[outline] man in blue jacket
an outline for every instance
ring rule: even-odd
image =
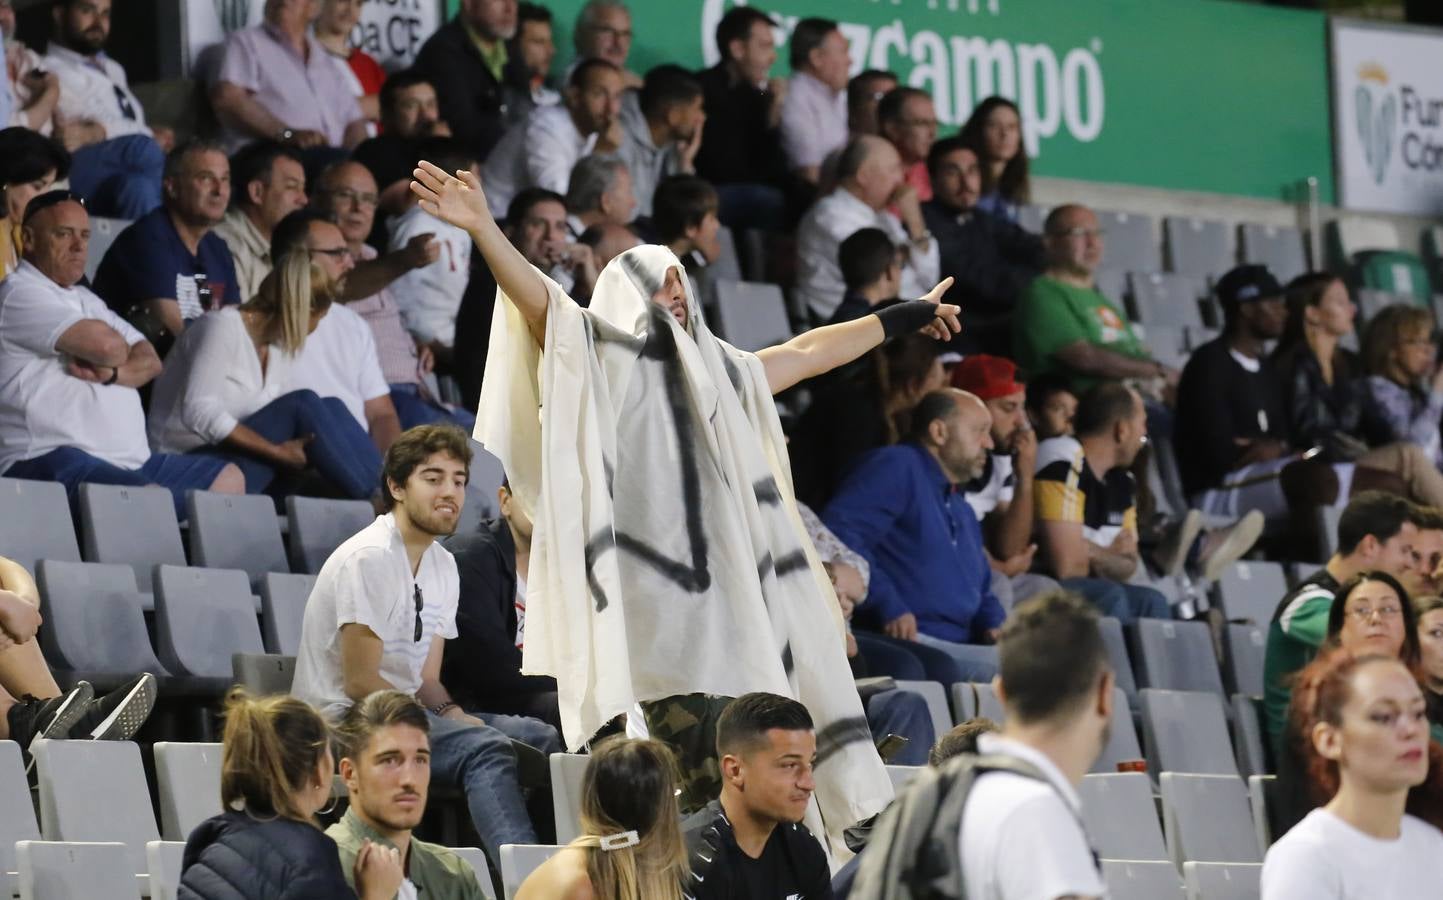
[[[824,520],[844,543],[869,561],[872,573],[867,603],[857,612],[893,638],[919,642],[942,650],[954,658],[971,681],[989,681],[996,672],[996,651],[991,645],[1006,614],[989,587],[990,575],[979,524],[966,501],[962,487],[982,474],[991,442],[991,415],[978,397],[955,388],[926,394],[913,411],[911,430],[905,442],[873,451],[859,460],[827,507]]]

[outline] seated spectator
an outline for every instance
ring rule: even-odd
[[[454,559],[435,539],[454,532],[464,502],[472,451],[463,432],[451,426],[422,426],[402,434],[385,456],[383,503],[389,511],[342,544],[327,560],[307,601],[292,693],[335,719],[376,691],[395,690],[414,696],[426,708],[430,731],[431,771],[438,782],[464,790],[473,823],[489,857],[499,859],[500,844],[537,842],[517,779],[516,753],[502,728],[511,728],[543,753],[562,749],[555,730],[538,721],[499,715],[486,724],[456,705],[440,678],[444,641],[456,637],[458,578]]]
[[[55,138],[74,156],[69,187],[85,199],[91,214],[136,219],[160,205],[163,158],[175,139],[170,129],[147,127],[143,106],[129,87],[124,68],[104,53],[110,30],[111,0],[62,0],[52,6],[54,29],[42,67],[58,77],[60,93],[55,111]]]
[[[928,756],[928,765],[937,768],[950,759],[963,754],[979,754],[978,741],[983,734],[997,733],[1001,731],[1000,726],[989,718],[975,717],[953,727],[950,731],[940,737],[931,749]]]
[[[925,203],[933,198],[933,189],[928,167],[929,154],[937,138],[937,114],[931,97],[925,91],[910,87],[901,87],[893,90],[878,103],[876,113],[880,135],[893,144],[901,158],[905,173],[905,182],[914,188],[919,200]]]
[[[627,62],[633,37],[631,14],[625,3],[615,0],[589,0],[578,13],[573,35],[576,60],[599,59],[610,63],[623,75],[623,89],[640,89],[643,83],[642,77],[627,69]]]
[[[477,159],[486,159],[505,130],[505,86],[525,83],[524,62],[508,53],[505,43],[515,36],[517,28],[517,6],[509,0],[461,0],[456,17],[432,33],[419,50],[413,70],[434,86],[442,121],[448,124],[451,134]],[[387,180],[378,174],[378,182],[385,184]]]
[[[1420,654],[1420,684],[1424,690],[1432,739],[1436,741],[1443,740],[1443,597],[1435,595],[1414,596],[1413,600]]]
[[[518,889],[516,900],[586,897],[598,900],[683,900],[682,881],[688,876],[687,851],[676,817],[674,797],[678,789],[675,759],[669,747],[658,741],[614,738],[599,744],[592,754],[583,777],[580,806],[581,836],[530,874]]]
[[[577,243],[591,247],[595,266],[598,272],[602,271],[611,260],[628,250],[643,244],[642,240],[627,226],[610,223],[603,223],[589,227],[577,237]]]
[[[1415,566],[1409,576],[1401,579],[1413,598],[1428,596],[1443,596],[1443,510],[1431,507],[1419,507],[1414,518],[1418,531],[1414,540]]]
[[[637,214],[644,217],[652,216],[653,197],[660,182],[669,175],[695,173],[695,160],[701,145],[705,119],[701,84],[681,66],[667,64],[655,67],[647,73],[637,104],[622,104],[620,121],[624,137],[618,152],[631,177]]]
[[[1423,694],[1405,664],[1386,656],[1342,650],[1317,661],[1306,672],[1311,689],[1293,704],[1295,720],[1312,724],[1303,733],[1306,765],[1315,798],[1322,804],[1268,848],[1261,876],[1262,900],[1343,900],[1348,897],[1370,896],[1417,900],[1430,896],[1443,870],[1443,836],[1437,828],[1443,820],[1443,790],[1439,782],[1443,758],[1436,744],[1430,747]]]
[[[1443,415],[1443,367],[1437,367],[1433,316],[1428,309],[1399,304],[1384,309],[1369,321],[1364,339],[1363,362],[1367,372],[1362,427],[1372,445],[1402,442],[1417,444],[1436,465],[1443,464],[1443,442],[1439,428]]]
[[[162,365],[151,344],[79,282],[84,276],[90,221],[80,200],[69,192],[53,191],[31,200],[22,223],[23,262],[0,285],[0,470],[7,477],[60,482],[74,498],[82,482],[138,486],[159,485],[171,490],[179,519],[186,518],[185,494],[193,488],[234,494],[245,491],[241,470],[223,460],[152,452],[146,438],[144,414],[137,389],[159,375]]]
[[[610,63],[600,60],[586,60],[573,70],[561,104],[536,108],[525,121],[510,128],[486,159],[483,174],[487,197],[493,217],[500,219],[517,193],[528,187],[540,187],[559,193],[566,190],[572,169],[581,158],[593,152],[611,153],[619,148],[608,143],[607,133],[620,116],[622,84],[619,70]]]
[[[1076,437],[1055,437],[1038,445],[1035,489],[1039,544],[1044,569],[1066,589],[1077,592],[1098,607],[1102,614],[1130,623],[1142,617],[1166,619],[1173,617],[1166,597],[1153,588],[1129,583],[1139,564],[1135,480],[1129,469],[1145,442],[1147,429],[1145,409],[1137,392],[1119,383],[1105,382],[1087,392],[1078,404],[1075,422]]]
[[[848,83],[847,92],[848,124],[849,140],[865,135],[881,136],[880,125],[878,121],[878,107],[883,97],[898,87],[899,83],[895,73],[876,69],[868,69],[852,77]]]
[[[241,302],[251,299],[259,289],[261,282],[271,270],[270,247],[273,230],[283,218],[306,205],[306,174],[297,151],[275,142],[261,141],[247,145],[231,157],[230,164],[232,190],[230,208],[213,231],[225,241],[231,255]]]
[[[379,94],[388,74],[373,57],[351,42],[360,17],[361,0],[323,0],[318,18],[314,22],[313,33],[316,40],[338,65],[338,70],[359,104],[361,117],[366,122],[368,135],[373,135],[380,113]]]
[[[422,841],[412,836],[426,810],[430,780],[430,727],[425,709],[410,695],[392,689],[372,693],[348,709],[336,728],[340,756],[337,769],[346,786],[349,803],[345,815],[325,832],[337,844],[342,870],[348,883],[359,890],[364,886],[357,877],[358,863],[368,848],[397,852],[405,878],[398,896],[454,897],[463,900],[481,900],[485,895],[471,866],[448,848]]]
[[[149,413],[148,435],[155,450],[227,462],[242,469],[247,493],[263,493],[282,475],[313,468],[346,498],[369,499],[377,490],[382,461],[375,445],[341,400],[294,387],[294,362],[332,304],[339,285],[352,264],[337,228],[312,231],[310,215],[296,212],[278,224],[273,242],[283,253],[255,296],[238,307],[227,307],[197,319],[178,340],[155,387]]]
[[[939,247],[940,273],[955,278],[949,301],[964,308],[963,342],[990,352],[1010,353],[1012,320],[1019,298],[1045,265],[1042,240],[1009,221],[976,208],[980,190],[980,164],[975,150],[956,137],[935,142],[924,164],[930,173],[931,200],[921,206],[924,218]]]
[[[164,351],[187,324],[207,312],[243,302],[230,250],[223,239],[212,231],[224,218],[231,195],[230,164],[220,145],[205,141],[188,141],[167,155],[162,205],[128,226],[114,239],[95,275],[94,290],[116,311],[147,334]]]
[[[1057,436],[1072,436],[1074,432],[1074,419],[1078,403],[1077,398],[1068,387],[1065,379],[1056,375],[1043,375],[1029,380],[1027,384],[1026,405],[1029,418],[1040,442]]]
[[[1006,614],[990,588],[980,524],[958,489],[982,473],[990,446],[991,417],[983,403],[971,394],[948,388],[924,396],[914,411],[906,443],[873,451],[858,461],[825,508],[824,521],[848,547],[860,554],[872,566],[866,619],[895,639],[919,642],[950,654],[970,681],[986,681],[995,673],[995,650],[990,646]]]
[[[780,137],[790,168],[805,181],[815,184],[819,181],[823,163],[831,153],[840,149],[848,142],[847,88],[851,61],[848,49],[849,41],[841,32],[835,20],[805,17],[796,23],[790,38],[789,60],[792,71],[781,110]]]
[[[652,223],[657,241],[672,250],[690,272],[715,262],[721,251],[718,235],[720,224],[718,217],[719,201],[715,189],[703,179],[693,175],[673,175],[663,179],[656,188]]]
[[[1265,650],[1264,728],[1275,749],[1280,749],[1294,675],[1313,659],[1327,636],[1327,623],[1340,585],[1365,572],[1382,571],[1399,580],[1410,578],[1414,568],[1413,542],[1417,535],[1415,507],[1400,497],[1373,492],[1356,495],[1345,508],[1338,522],[1337,551],[1322,569],[1306,577],[1280,601],[1269,625]]]
[[[959,137],[970,146],[980,149],[982,166],[981,193],[977,205],[979,209],[1012,222],[1016,222],[1021,205],[1030,202],[1029,160],[1022,140],[1020,111],[1014,102],[999,96],[992,96],[979,103],[959,132]]]
[[[861,228],[842,242],[838,251],[838,260],[846,290],[842,300],[829,320],[829,324],[849,321],[871,313],[874,308],[898,299],[901,281],[900,253],[886,232],[878,228]]]
[[[17,22],[12,0],[0,0],[0,57],[4,63],[4,74],[0,76],[0,95],[8,88],[9,113],[0,116],[0,126],[17,126],[26,128],[46,136],[51,136],[60,93],[60,82],[56,73],[45,71],[41,57],[16,38]],[[0,110],[4,108],[6,97],[0,96]]]
[[[902,268],[901,296],[919,296],[938,280],[938,246],[925,225],[915,191],[905,184],[898,152],[884,139],[864,136],[849,143],[838,161],[838,187],[811,207],[804,217],[798,229],[798,269],[796,290],[817,321],[829,321],[847,291],[838,260],[841,242],[861,228],[872,227],[882,229],[907,256]],[[892,205],[898,207],[900,218],[886,210]]]
[[[238,687],[227,697],[221,766],[221,799],[226,811],[201,823],[190,835],[183,854],[179,896],[209,900],[243,900],[357,897],[367,900],[391,900],[404,881],[403,859],[395,848],[368,842],[357,852],[349,878],[342,868],[336,842],[315,826],[315,814],[332,803],[333,762],[330,731],[322,717],[304,702],[282,695],[253,699]]]
[[[701,146],[696,159],[696,172],[717,187],[720,206],[719,217],[733,230],[754,227],[774,229],[786,212],[787,163],[778,131],[787,82],[780,78],[768,78],[776,58],[775,21],[766,13],[752,6],[733,6],[717,23],[715,35],[720,62],[696,75],[704,91],[705,122]]]
[[[632,178],[626,164],[614,156],[590,155],[580,159],[571,172],[565,197],[568,225],[573,237],[578,238],[588,229],[600,225],[626,226],[635,218],[637,203]]]
[[[488,718],[491,713],[531,716],[560,729],[560,716],[555,678],[521,674],[532,522],[512,497],[509,485],[502,484],[497,493],[500,518],[484,521],[476,531],[448,536],[441,544],[454,556],[460,580],[456,621],[457,637],[446,642],[440,676],[461,705]]]
[[[226,142],[233,150],[248,142],[258,140],[274,141],[316,154],[326,148],[353,148],[366,138],[366,120],[350,80],[308,27],[320,11],[320,4],[294,2],[290,0],[266,0],[262,23],[231,33],[226,40],[223,60],[214,84],[210,88],[210,100],[224,129]]]
[[[69,154],[55,142],[24,127],[15,126],[0,130],[0,194],[3,198],[0,221],[0,279],[8,275],[19,266],[22,254],[21,224],[28,202],[36,196],[47,191],[56,180],[67,176],[70,163]]]
[[[523,120],[537,107],[554,105],[560,102],[561,96],[550,84],[550,70],[556,54],[556,48],[553,37],[553,18],[549,8],[523,1],[518,4],[516,33],[508,45],[508,56],[515,56],[520,62],[525,84],[506,85],[506,126],[512,126]]]
[[[1180,373],[1150,358],[1130,324],[1116,305],[1097,290],[1094,276],[1101,263],[1104,250],[1103,232],[1093,211],[1083,206],[1070,204],[1057,207],[1047,216],[1043,238],[1047,259],[1046,269],[1022,294],[1013,317],[1013,347],[1016,360],[1028,377],[1056,372],[1068,378],[1075,393],[1082,393],[1102,379],[1158,379],[1174,385]]]
[[[683,892],[696,900],[778,900],[790,897],[830,897],[830,869],[823,848],[802,823],[814,789],[812,772],[817,756],[817,741],[811,716],[800,702],[772,694],[749,693],[730,702],[716,724],[716,752],[722,775],[721,797],[687,820],[683,827],[692,871]]]
[[[312,358],[338,383],[339,392],[316,391],[322,396],[348,396],[347,407],[376,439],[373,418],[384,418],[386,410],[375,387],[362,387],[370,381],[370,365],[351,365],[352,359],[369,359],[368,344],[374,346],[380,379],[388,386],[389,401],[402,429],[448,421],[469,430],[475,425],[471,413],[442,403],[432,392],[424,377],[431,372],[435,358],[429,346],[414,339],[406,329],[392,286],[405,273],[435,263],[442,249],[429,233],[414,235],[404,247],[381,256],[365,241],[372,228],[377,202],[376,183],[363,165],[350,161],[334,165],[321,173],[316,193],[316,208],[334,216],[357,267],[347,277],[343,294],[317,328],[298,361],[300,383],[306,384],[306,371]],[[365,331],[330,331],[331,325],[348,320],[353,313]]]
[[[429,138],[450,136],[449,127],[439,117],[436,90],[419,71],[411,68],[388,77],[379,95],[381,134],[367,139],[355,148],[351,158],[368,168],[379,187],[379,209],[386,215],[399,214],[410,206],[409,181],[417,160],[422,158],[422,145]]]

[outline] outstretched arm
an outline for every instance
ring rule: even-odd
[[[549,299],[548,289],[534,268],[510,242],[490,214],[479,179],[472,172],[458,171],[453,177],[427,161],[419,161],[409,188],[420,198],[420,206],[427,213],[466,230],[485,259],[499,286],[518,307],[538,344],[544,345],[546,318]]]
[[[816,328],[795,337],[783,344],[760,350],[757,355],[763,364],[771,391],[775,395],[804,380],[822,374],[857,358],[880,344],[888,335],[879,314],[872,314],[850,321]],[[920,329],[941,340],[946,340],[961,329],[958,320],[959,307],[938,302],[953,281],[949,276],[920,299],[935,306],[934,317]]]

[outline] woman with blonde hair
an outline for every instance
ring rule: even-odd
[[[148,422],[149,439],[155,452],[206,454],[234,463],[244,473],[247,493],[265,492],[282,472],[314,469],[346,497],[365,500],[378,491],[382,457],[370,437],[339,398],[321,398],[310,390],[293,390],[291,374],[296,359],[309,336],[324,317],[352,265],[350,251],[338,227],[318,212],[302,210],[285,217],[276,227],[272,241],[273,268],[252,298],[239,306],[207,313],[185,330],[166,359],[164,371],[156,381]]]
[[[186,842],[177,897],[181,900],[349,900],[391,900],[401,886],[403,871],[397,850],[367,843],[356,858],[354,877],[359,891],[352,891],[343,875],[336,843],[316,826],[313,816],[330,802],[334,769],[330,730],[317,711],[303,702],[287,695],[253,698],[237,687],[227,698],[221,769],[221,799],[226,811],[198,825]]]
[[[615,738],[596,747],[583,778],[581,812],[582,835],[536,870],[521,886],[515,900],[682,900],[682,884],[688,872],[686,849],[681,833],[677,801],[678,783],[675,760],[670,749],[659,741]]]

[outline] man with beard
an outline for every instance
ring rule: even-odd
[[[419,50],[414,68],[433,85],[439,102],[440,118],[448,124],[452,134],[480,159],[486,159],[504,132],[506,112],[504,85],[524,84],[525,80],[524,64],[520,58],[511,58],[506,45],[516,34],[518,9],[517,0],[462,0],[457,16],[434,33]]]
[[[171,336],[178,336],[189,321],[222,306],[243,302],[231,256],[225,242],[211,230],[224,218],[231,193],[229,161],[219,144],[198,139],[181,145],[168,155],[164,172],[162,205],[125,228],[108,249],[96,274],[93,288],[110,306],[132,322],[147,320],[160,326]]]
[[[436,90],[423,74],[413,68],[391,75],[380,91],[381,134],[366,140],[356,147],[352,159],[369,169],[379,188],[378,207],[383,215],[378,217],[372,242],[379,245],[385,240],[382,218],[403,213],[411,204],[409,189],[410,172],[421,155],[421,147],[428,138],[450,136],[450,129],[439,116]]]
[[[397,691],[378,691],[351,707],[336,729],[340,742],[338,769],[350,795],[347,813],[326,832],[337,844],[343,872],[354,888],[354,862],[366,842],[398,850],[406,878],[399,896],[479,900],[486,896],[471,866],[449,849],[413,838],[412,832],[421,822],[426,806],[431,770],[430,728],[426,712],[411,696]]]
[[[455,560],[436,540],[454,532],[462,508],[472,454],[466,435],[454,426],[422,426],[404,433],[390,446],[383,463],[384,499],[390,510],[341,545],[324,564],[306,606],[292,692],[334,720],[375,692],[395,690],[414,696],[426,709],[431,735],[431,768],[441,782],[463,789],[472,819],[489,857],[498,858],[501,844],[537,842],[517,778],[517,758],[507,733],[547,753],[560,748],[554,729],[534,720],[497,716],[484,723],[460,709],[440,680],[444,641],[455,637],[459,582]]]
[[[623,103],[620,118],[624,136],[619,153],[629,173],[636,201],[635,214],[645,217],[652,215],[653,201],[658,184],[668,175],[695,173],[695,159],[700,148],[705,118],[701,85],[690,73],[678,66],[669,64],[655,67],[647,73],[637,104]]]

